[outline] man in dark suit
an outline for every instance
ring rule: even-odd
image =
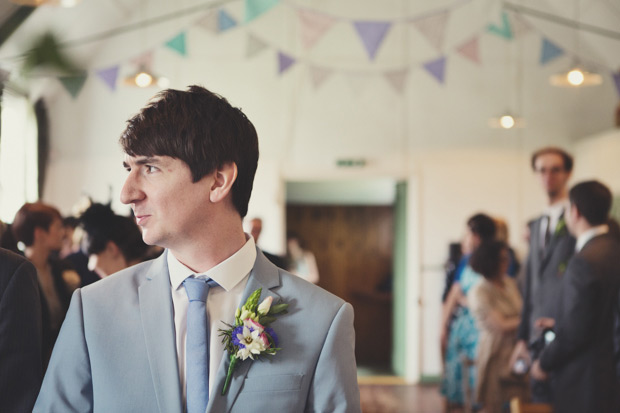
[[[587,181],[574,186],[569,193],[570,209],[567,215],[567,224],[572,234],[577,237],[576,253],[570,261],[563,281],[559,316],[555,320],[556,337],[543,351],[540,358],[532,367],[532,375],[539,380],[545,380],[548,372],[554,372],[554,411],[565,413],[590,412],[604,413],[613,411],[615,389],[616,385],[613,330],[620,286],[620,244],[614,236],[608,233],[607,221],[612,197],[608,188],[596,181]]]
[[[538,320],[545,318],[556,318],[558,314],[561,287],[566,266],[574,251],[575,240],[566,227],[565,215],[569,205],[567,193],[567,183],[570,177],[573,165],[573,158],[561,148],[547,147],[537,151],[532,155],[531,162],[532,169],[540,177],[541,183],[547,197],[547,205],[542,216],[529,223],[529,249],[525,267],[524,302],[521,321],[518,331],[518,340],[509,363],[512,368],[519,358],[531,364],[531,358],[528,348],[530,344],[538,339],[542,330]],[[539,382],[531,381],[533,401],[550,403],[552,399],[552,391],[548,382]]]
[[[42,330],[41,317],[41,309],[36,271],[33,265],[21,256],[4,249],[0,249],[0,412],[31,412],[41,384],[42,376],[41,335]]]

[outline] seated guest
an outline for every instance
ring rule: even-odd
[[[618,305],[618,295],[620,287],[620,244],[614,236],[608,232],[608,218],[612,197],[608,188],[597,181],[588,181],[575,185],[569,192],[570,206],[566,221],[570,232],[577,238],[576,253],[568,264],[562,285],[560,315],[555,321],[556,338],[546,346],[539,359],[532,365],[532,375],[542,381],[551,374],[553,378],[554,394],[554,411],[563,413],[580,412],[595,412],[602,413],[614,411],[614,396],[616,389],[616,376],[614,358],[613,328]]]
[[[37,276],[41,293],[42,321],[43,326],[42,337],[43,362],[46,366],[69,305],[71,294],[80,284],[80,277],[67,262],[54,258],[62,246],[64,233],[61,215],[57,209],[41,202],[24,204],[18,211],[15,216],[12,228],[16,241],[25,245],[24,256],[33,263],[37,271]]]
[[[479,340],[476,361],[477,376],[476,389],[476,400],[483,405],[484,412],[501,412],[503,404],[508,401],[513,395],[500,385],[500,378],[511,376],[509,362],[513,347],[516,343],[516,331],[520,321],[520,315],[522,307],[522,300],[516,282],[507,274],[510,263],[510,257],[509,250],[506,244],[500,241],[491,241],[482,244],[473,254],[470,260],[472,269],[483,276],[484,280],[473,287],[470,295],[469,304],[479,329]]]
[[[85,233],[82,242],[82,249],[89,257],[89,269],[96,272],[100,277],[104,278],[116,272],[142,261],[146,258],[148,247],[142,239],[142,235],[134,220],[129,217],[117,215],[113,212],[109,205],[95,203],[83,212],[80,218],[80,224]]]
[[[257,217],[250,220],[250,234],[254,239],[255,242],[258,246],[258,241],[262,231],[262,219]],[[286,262],[284,258],[278,255],[269,253],[269,252],[262,250],[265,257],[275,265],[281,268],[286,268]]]

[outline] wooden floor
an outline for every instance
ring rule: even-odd
[[[367,377],[369,378],[360,378],[359,382],[362,411],[364,413],[435,413],[442,412],[442,399],[439,393],[438,386],[434,385],[407,385],[402,383],[399,379],[395,378]]]

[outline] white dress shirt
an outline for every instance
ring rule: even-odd
[[[605,224],[593,227],[580,235],[577,239],[575,249],[578,253],[584,246],[587,242],[596,236],[604,234],[608,232],[608,226]]]
[[[544,210],[543,215],[547,216],[546,225],[544,220],[542,225],[540,227],[540,233],[541,241],[540,245],[545,246],[545,236],[547,229],[547,224],[549,229],[549,240],[553,236],[562,214],[569,210],[570,205],[570,201],[566,199],[555,203],[549,206]]]
[[[209,392],[211,395],[212,385],[225,351],[219,335],[219,329],[229,329],[224,323],[234,324],[234,317],[236,309],[240,306],[240,301],[248,279],[249,274],[253,267],[256,259],[256,251],[253,237],[246,235],[247,241],[241,249],[224,261],[202,274],[196,274],[195,278],[214,279],[219,285],[210,289],[207,299],[207,313],[210,333],[209,374]],[[186,366],[185,354],[187,329],[187,314],[189,301],[182,281],[196,273],[177,260],[169,250],[167,257],[173,304],[177,354],[184,407],[186,398],[186,380],[185,376]]]

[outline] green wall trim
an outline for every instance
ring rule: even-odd
[[[394,374],[402,377],[406,376],[405,366],[407,346],[406,339],[406,292],[407,274],[406,270],[407,254],[407,182],[399,182],[396,186],[396,196],[394,206],[394,243],[393,266],[393,317],[392,358],[391,363]]]

